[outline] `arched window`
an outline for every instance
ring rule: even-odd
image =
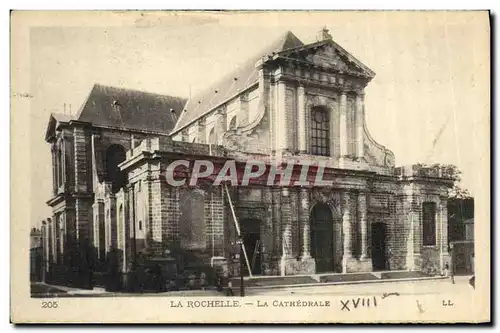
[[[231,120],[229,126],[229,130],[235,129],[237,124],[237,119],[235,115]]]
[[[216,144],[217,139],[216,141],[215,129],[213,127],[210,131],[208,139],[208,143],[211,144]]]
[[[328,111],[325,107],[313,107],[311,111],[311,154],[315,155],[326,156],[330,156],[330,130],[329,132],[330,125]]]
[[[112,183],[112,191],[115,193],[119,191],[122,186],[126,183],[126,176],[124,172],[119,169],[118,165],[126,159],[125,149],[120,145],[113,144],[107,149],[105,159],[106,173],[105,177],[105,181]]]

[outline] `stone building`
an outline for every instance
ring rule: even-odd
[[[53,263],[64,263],[65,243],[94,248],[93,263],[104,260],[113,251],[118,252],[117,269],[125,278],[138,253],[148,253],[156,259],[166,258],[176,251],[196,254],[200,264],[231,265],[240,228],[252,273],[256,275],[286,275],[331,272],[358,272],[380,270],[412,270],[440,272],[448,260],[447,219],[447,191],[454,181],[440,170],[415,166],[396,167],[393,153],[370,136],[365,119],[364,90],[376,74],[332,40],[324,29],[316,42],[305,44],[290,31],[240,68],[189,100],[130,91],[96,85],[75,119],[54,115],[50,117],[46,139],[52,145],[54,190],[53,196],[48,202],[54,213],[44,226],[47,256]],[[324,180],[332,183],[326,186],[267,183],[260,179],[247,186],[214,186],[212,182],[180,187],[171,186],[165,179],[170,164],[178,160],[192,161],[189,167],[179,172],[190,176],[195,160],[211,160],[219,171],[227,160],[235,161],[239,172],[243,171],[248,160],[261,160],[269,167],[285,168],[324,165]],[[305,178],[314,177],[314,167]]]

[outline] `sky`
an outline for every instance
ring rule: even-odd
[[[477,165],[489,159],[489,39],[487,21],[474,13],[432,12],[324,12],[249,13],[243,14],[213,13],[209,14],[164,12],[50,13],[39,14],[30,22],[29,41],[26,46],[30,61],[30,98],[31,200],[31,217],[33,226],[52,214],[45,202],[50,198],[52,186],[50,147],[44,140],[50,113],[57,112],[75,115],[95,83],[183,97],[188,97],[234,69],[289,30],[305,43],[315,42],[318,31],[326,26],[335,41],[377,74],[366,89],[365,105],[367,126],[373,138],[393,151],[398,165],[417,163],[448,163],[457,165],[462,172],[462,185],[473,195],[479,191],[477,181]]]

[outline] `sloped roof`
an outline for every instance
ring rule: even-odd
[[[179,131],[184,127],[219,105],[231,97],[258,82],[258,72],[255,67],[256,62],[265,55],[276,53],[305,45],[292,32],[288,31],[277,40],[263,50],[256,56],[250,59],[233,72],[223,78],[207,89],[192,97],[186,104],[173,132]]]
[[[94,125],[98,125],[150,131],[168,133],[174,128],[177,118],[186,102],[184,98],[163,95],[140,91],[120,88],[95,84],[88,97],[82,106],[76,118],[79,121],[92,123]]]
[[[58,113],[51,113],[51,116],[59,123],[63,122],[66,123],[72,120],[73,120],[72,116]]]
[[[48,143],[55,134],[55,131],[59,125],[59,124],[64,123],[68,123],[72,120],[74,120],[73,116],[63,114],[55,113],[51,113],[50,116],[48,125],[46,130],[45,139]]]

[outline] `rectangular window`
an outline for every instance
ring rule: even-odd
[[[312,110],[311,125],[311,154],[315,155],[326,156],[330,156],[330,144],[329,121],[329,117],[326,109],[322,108],[315,108]]]
[[[433,202],[424,202],[422,208],[423,233],[423,246],[436,246],[436,204]]]

